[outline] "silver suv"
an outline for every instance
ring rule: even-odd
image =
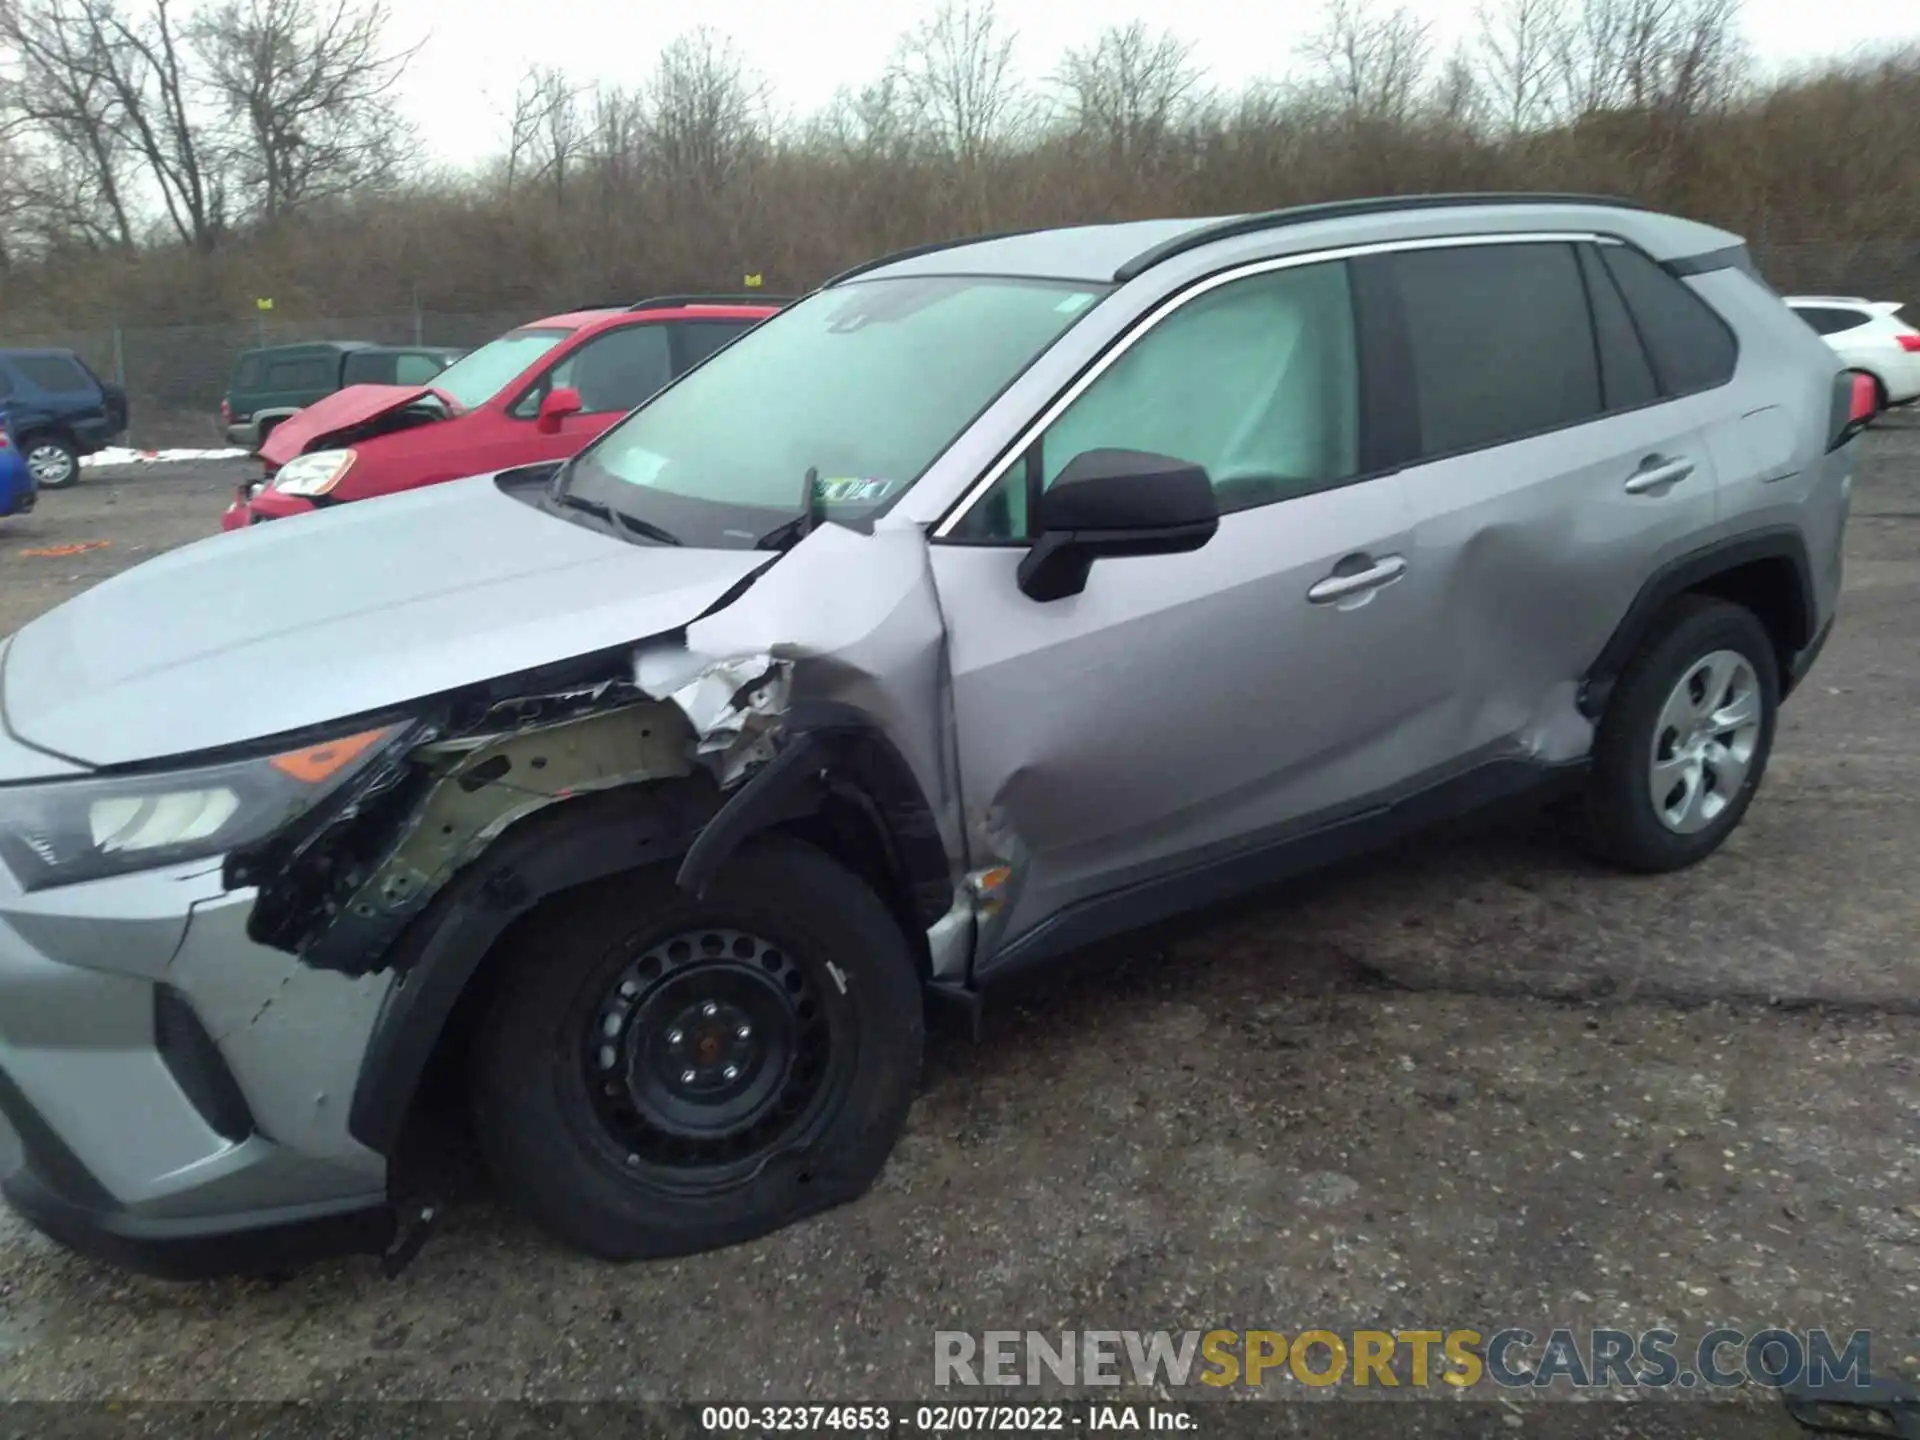
[[[1571,798],[1599,855],[1638,872],[1692,864],[1723,843],[1759,787],[1781,704],[1832,626],[1863,397],[1826,346],[1755,275],[1737,236],[1602,199],[1520,194],[1344,203],[1249,217],[1098,225],[931,246],[842,275],[663,390],[568,464],[485,475],[191,545],[112,578],[17,632],[0,663],[0,1103],[17,1143],[4,1191],[20,1213],[70,1246],[163,1274],[287,1266],[330,1250],[406,1254],[422,1232],[391,1194],[390,1162],[427,1076],[457,1074],[501,1188],[554,1233],[602,1257],[668,1256],[750,1238],[863,1192],[895,1143],[916,1084],[928,996],[973,1009],[992,983],[1039,962],[1293,874],[1433,819],[1525,792]]]

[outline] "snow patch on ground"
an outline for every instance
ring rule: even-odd
[[[106,448],[82,458],[80,463],[84,467],[213,460],[244,458],[249,452],[239,448],[201,449],[180,448],[157,450],[140,450],[117,446]]]

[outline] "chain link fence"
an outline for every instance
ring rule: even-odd
[[[133,442],[145,445],[220,444],[216,414],[237,353],[253,347],[321,339],[350,339],[386,344],[418,344],[470,348],[538,316],[524,307],[451,311],[421,309],[353,317],[297,318],[266,312],[232,323],[149,327],[128,326],[30,335],[0,332],[0,342],[12,346],[43,345],[75,350],[101,375],[119,379],[130,395]],[[1762,237],[1751,243],[1757,266],[1780,293],[1857,294],[1877,299],[1908,299],[1920,317],[1920,241],[1775,241]]]

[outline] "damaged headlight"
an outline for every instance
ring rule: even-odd
[[[31,891],[218,855],[259,840],[311,808],[374,758],[401,727],[395,724],[272,755],[179,771],[101,776],[0,789],[0,853],[25,889]]]
[[[328,493],[350,469],[356,459],[356,452],[350,449],[315,452],[301,455],[290,460],[277,471],[271,483],[276,491],[289,495],[311,497]]]

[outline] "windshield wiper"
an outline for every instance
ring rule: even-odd
[[[804,491],[799,514],[759,538],[755,543],[754,549],[784,551],[805,538],[824,516],[824,506],[818,495],[818,467],[809,467],[803,479]]]
[[[587,514],[636,536],[661,544],[677,546],[682,544],[679,538],[653,523],[632,515],[607,503],[590,499],[567,489],[548,496],[552,503],[561,508]]]

